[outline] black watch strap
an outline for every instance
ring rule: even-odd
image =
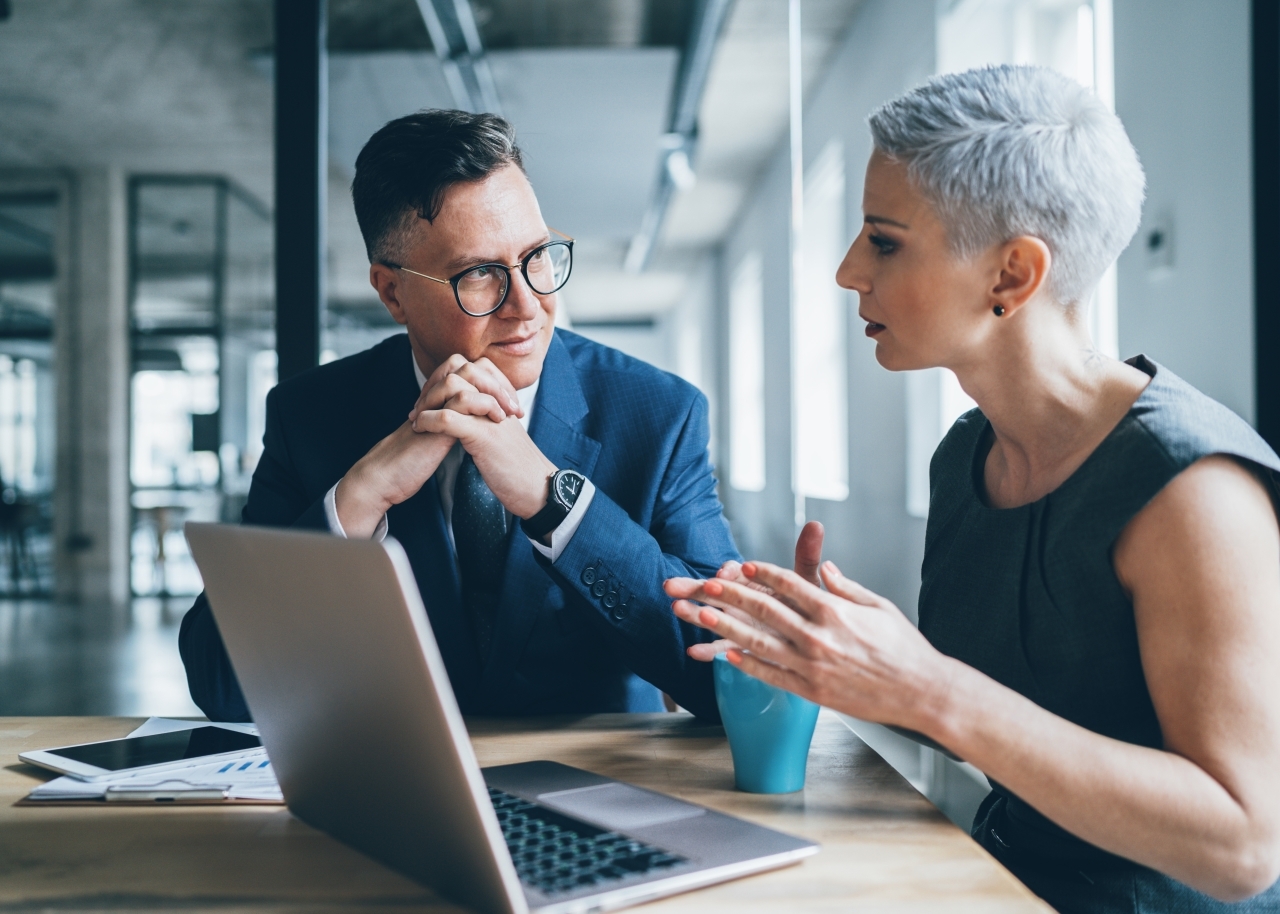
[[[543,509],[533,516],[521,521],[522,529],[529,538],[540,540],[560,525],[570,512],[582,490],[585,477],[573,470],[559,470],[548,479],[548,500]]]

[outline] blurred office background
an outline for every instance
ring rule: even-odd
[[[342,0],[324,3],[265,0],[0,0],[0,713],[193,714],[175,644],[178,621],[202,586],[180,532],[184,520],[237,520],[262,443],[264,399],[280,373],[354,353],[399,330],[374,296],[348,190],[359,148],[384,121],[426,106],[498,110],[514,122],[548,224],[577,238],[577,264],[560,302],[573,329],[687,378],[709,396],[721,493],[743,552],[783,562],[805,518],[827,525],[829,558],[914,616],[933,447],[968,401],[945,371],[891,374],[877,367],[851,296],[831,279],[858,226],[869,111],[932,74],[993,62],[1046,63],[1090,86],[1122,116],[1148,173],[1143,228],[1095,299],[1090,319],[1101,348],[1124,356],[1146,352],[1278,439],[1277,286],[1262,265],[1274,261],[1280,119],[1276,0],[456,0]],[[965,798],[978,788],[939,759],[866,731],[918,783]]]

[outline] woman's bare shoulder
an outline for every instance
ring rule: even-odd
[[[1124,570],[1137,571],[1152,560],[1184,547],[1211,547],[1245,539],[1255,540],[1259,536],[1275,539],[1280,531],[1271,489],[1264,477],[1269,471],[1226,454],[1212,454],[1199,459],[1173,477],[1146,506],[1131,519],[1115,544],[1114,557],[1122,582],[1127,582]]]
[[[1269,674],[1270,684],[1257,681],[1260,668],[1280,668],[1274,661],[1280,653],[1280,530],[1269,487],[1249,465],[1229,456],[1210,454],[1177,475],[1125,528],[1112,555],[1116,572],[1132,598],[1144,673],[1167,745],[1211,770],[1232,767],[1225,750],[1241,751],[1236,739],[1223,736],[1234,727],[1230,720],[1203,720],[1196,707],[1217,713],[1226,708],[1255,708],[1241,717],[1242,733],[1265,719],[1270,730],[1280,727],[1280,708],[1273,707],[1280,678]]]
[[[1176,475],[1130,520],[1114,544],[1113,561],[1118,578],[1131,594],[1148,578],[1163,579],[1166,572],[1178,572],[1178,577],[1201,570],[1207,573],[1238,565],[1245,555],[1253,552],[1264,542],[1280,543],[1280,530],[1270,487],[1262,475],[1270,472],[1225,454],[1214,454],[1201,458]],[[1267,565],[1280,566],[1280,555],[1273,552]],[[1213,566],[1205,564],[1212,556]]]

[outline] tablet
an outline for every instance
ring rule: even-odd
[[[140,770],[155,771],[188,766],[195,760],[211,762],[221,757],[239,756],[262,747],[258,736],[212,724],[205,724],[190,729],[19,753],[22,761],[85,780],[95,780]]]

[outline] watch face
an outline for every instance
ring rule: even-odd
[[[584,478],[579,474],[572,472],[563,472],[558,474],[555,483],[557,499],[564,505],[571,507],[575,504],[583,486]]]

